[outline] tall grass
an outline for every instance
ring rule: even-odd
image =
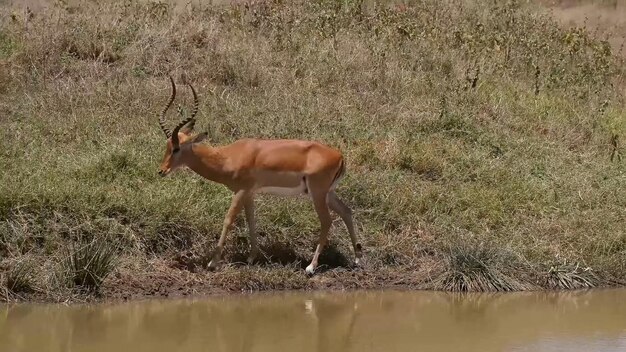
[[[198,129],[209,131],[211,144],[222,145],[243,137],[316,139],[343,150],[349,169],[337,192],[353,208],[367,256],[367,274],[377,286],[392,285],[383,274],[422,275],[424,266],[466,273],[466,262],[448,258],[470,258],[461,244],[469,237],[493,250],[480,254],[481,276],[491,283],[505,271],[497,257],[505,247],[528,265],[522,270],[506,272],[507,282],[496,287],[451,279],[451,287],[473,289],[519,289],[527,283],[554,286],[542,279],[556,257],[587,264],[600,278],[626,279],[626,234],[623,227],[626,198],[625,161],[614,156],[626,137],[624,106],[624,64],[607,43],[585,28],[564,28],[523,1],[415,1],[405,6],[372,5],[366,2],[317,0],[220,6],[189,5],[176,8],[164,2],[84,2],[74,7],[59,3],[28,16],[3,4],[0,20],[0,268],[9,267],[8,258],[35,257],[49,270],[62,266],[62,252],[78,239],[111,236],[121,243],[119,266],[102,265],[116,277],[98,274],[88,281],[107,287],[149,287],[156,276],[167,281],[183,274],[216,288],[228,288],[232,282],[254,275],[254,284],[239,283],[232,287],[278,287],[273,272],[288,281],[298,264],[277,271],[275,264],[248,271],[228,270],[212,282],[200,268],[210,254],[230,200],[230,192],[187,171],[162,180],[155,173],[165,144],[155,118],[169,95],[166,75],[187,76],[201,95]],[[320,225],[308,201],[261,197],[256,208],[262,248],[273,248],[272,243],[288,243],[290,258],[300,262],[310,258]],[[225,261],[236,264],[246,243],[245,222],[240,218],[228,243]],[[350,257],[349,239],[341,222],[335,222],[332,248]],[[322,275],[337,286],[355,278],[348,272],[333,273],[339,262],[330,258]],[[187,107],[191,94],[181,88],[176,103]],[[295,280],[280,287],[300,288],[312,282]],[[264,253],[266,258],[280,257],[280,253]]]

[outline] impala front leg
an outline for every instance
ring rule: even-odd
[[[247,192],[243,190],[236,192],[232,199],[230,207],[225,218],[220,238],[219,239],[217,247],[211,261],[208,265],[208,269],[214,269],[218,266],[223,251],[226,238],[238,213],[239,213],[244,203],[247,193]]]

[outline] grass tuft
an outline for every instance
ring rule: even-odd
[[[544,275],[544,281],[543,286],[552,289],[586,289],[596,287],[600,281],[594,271],[589,267],[582,266],[578,263],[569,263],[565,261],[551,267]]]
[[[31,293],[33,292],[35,288],[34,284],[35,280],[34,276],[35,274],[35,266],[29,261],[23,260],[15,263],[11,266],[6,274],[6,287],[8,291],[14,294]]]
[[[522,268],[519,265],[520,261],[511,253],[482,244],[464,244],[451,247],[445,255],[445,261],[447,265],[443,273],[432,282],[433,289],[457,292],[479,292],[502,291],[517,291],[530,289],[531,285],[519,281],[510,274]]]
[[[70,248],[66,259],[63,263],[64,273],[70,284],[76,287],[86,289],[89,291],[98,291],[103,282],[111,272],[115,269],[117,262],[117,257],[116,255],[117,247],[114,242],[103,239],[93,239],[95,240],[80,244],[77,248],[73,242]]]

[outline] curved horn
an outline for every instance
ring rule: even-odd
[[[193,107],[193,109],[190,117],[191,121],[188,126],[189,130],[193,130],[196,121],[195,116],[197,115],[199,108],[199,103],[197,94],[193,86],[189,83],[188,84],[192,92],[194,100]]]
[[[192,91],[194,99],[194,103],[192,112],[190,116],[179,123],[174,129],[171,134],[172,140],[173,150],[179,150],[179,142],[178,133],[182,127],[189,123],[191,124],[187,127],[191,130],[196,122],[195,117],[197,113],[199,108],[199,104],[197,94],[195,90],[191,84],[188,84]]]
[[[162,130],[165,134],[167,138],[171,137],[172,136],[172,132],[166,127],[165,126],[165,115],[167,111],[173,102],[175,98],[176,94],[176,87],[173,78],[169,75],[169,79],[171,83],[172,91],[170,98],[166,106],[162,111],[159,117],[159,124]]]

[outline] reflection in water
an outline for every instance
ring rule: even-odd
[[[27,305],[0,306],[0,351],[113,351],[118,350],[151,351],[314,351],[533,351],[626,351],[626,290],[600,290],[583,292],[488,294],[465,295],[429,292],[373,292],[282,294],[210,298],[195,300],[148,301],[118,304],[69,306],[53,305]]]

